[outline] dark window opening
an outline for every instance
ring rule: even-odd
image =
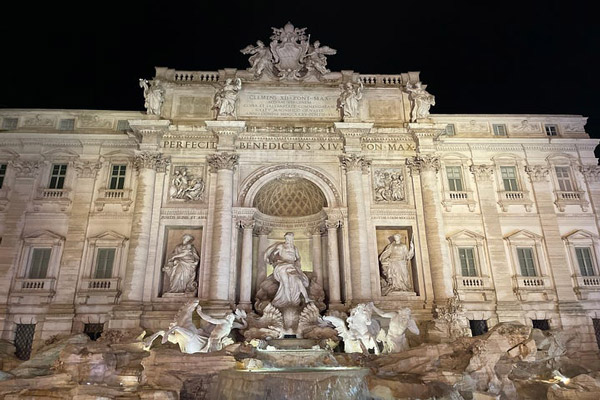
[[[592,319],[594,330],[595,336],[599,349],[600,347],[600,319],[594,318]]]
[[[33,339],[35,331],[35,324],[17,324],[16,329],[14,343],[16,349],[15,353],[16,357],[22,360],[28,360],[31,354]]]
[[[101,335],[103,331],[104,325],[103,323],[88,323],[84,325],[84,333],[88,335],[92,341],[96,341]]]
[[[533,329],[534,328],[539,329],[544,331],[546,330],[550,330],[549,321],[546,319],[542,319],[544,320],[532,320]]]
[[[470,327],[471,331],[473,337],[476,336],[482,335],[488,332],[487,321],[485,320],[469,320]]]

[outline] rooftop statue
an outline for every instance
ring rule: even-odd
[[[236,102],[238,97],[238,93],[242,87],[242,82],[240,78],[236,78],[235,80],[228,78],[225,82],[216,92],[214,98],[214,104],[212,108],[217,110],[217,120],[223,117],[228,118],[236,118]]]
[[[361,81],[357,86],[351,83],[352,82],[348,82],[340,86],[341,90],[340,96],[338,100],[338,107],[342,112],[343,119],[346,120],[346,118],[357,118],[359,111],[358,106],[363,94],[363,85]]]
[[[435,97],[425,90],[427,86],[418,81],[412,86],[408,82],[406,86],[406,90],[409,94],[410,99],[412,103],[411,116],[411,122],[417,122],[418,119],[428,118],[430,114],[430,107],[435,105]]]
[[[282,28],[272,28],[273,32],[270,44],[267,48],[262,41],[256,41],[257,46],[250,45],[241,50],[242,53],[252,55],[249,59],[250,65],[249,71],[254,73],[255,78],[260,78],[265,73],[281,80],[301,80],[311,75],[316,75],[320,77],[330,72],[326,67],[327,63],[326,55],[336,55],[336,50],[326,46],[321,46],[319,40],[310,45],[310,35],[305,34],[306,28],[297,28],[289,22]]]
[[[164,91],[157,79],[150,83],[147,79],[139,79],[139,83],[141,88],[143,88],[143,93],[145,100],[144,106],[147,110],[147,114],[150,114],[160,116],[161,111],[164,100]]]

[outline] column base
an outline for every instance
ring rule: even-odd
[[[223,317],[234,309],[233,305],[231,302],[223,300],[201,300],[200,302],[203,312],[211,316],[216,317]]]

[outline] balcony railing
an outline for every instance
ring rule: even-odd
[[[92,291],[117,291],[118,289],[119,278],[112,278],[100,279],[97,278],[93,279],[84,279],[82,287],[83,290]]]
[[[499,199],[498,203],[501,207],[504,212],[508,211],[508,205],[523,205],[528,213],[531,209],[533,202],[529,199],[528,192],[524,191],[499,191],[498,193]]]
[[[95,202],[96,207],[98,211],[102,211],[106,204],[121,204],[123,211],[127,211],[132,202],[130,194],[131,194],[131,189],[114,189],[100,188],[98,192],[98,197]]]
[[[548,289],[552,288],[551,282],[549,277],[545,276],[516,276],[517,285],[519,289],[527,290]]]
[[[491,281],[489,277],[485,276],[455,276],[456,285],[457,289],[462,290],[475,290],[492,289],[491,285]]]
[[[503,198],[507,200],[520,200],[524,199],[524,193],[520,191],[504,191],[503,193],[502,191]]]
[[[402,82],[401,75],[360,75],[359,80],[366,86],[402,86]]]
[[[54,289],[55,278],[33,279],[25,279],[17,279],[15,285],[15,291],[38,292],[48,292]]]
[[[596,288],[600,289],[600,276],[577,276],[576,278],[578,286],[578,287],[583,288]]]
[[[561,212],[565,212],[565,205],[580,205],[583,212],[587,211],[588,203],[585,199],[584,192],[582,191],[555,191],[556,200],[555,203]]]
[[[58,199],[62,198],[67,197],[68,193],[68,189],[56,189],[40,188],[38,191],[38,197],[42,199]]]

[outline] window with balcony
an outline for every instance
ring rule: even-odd
[[[505,191],[509,191],[516,192],[520,190],[517,178],[516,169],[514,166],[502,166],[500,168],[504,189]]]
[[[468,276],[472,277],[474,276],[478,276],[477,270],[475,262],[474,249],[473,247],[463,247],[458,249],[460,262],[461,266],[461,272],[462,276]]]
[[[113,266],[115,258],[116,248],[99,248],[97,251],[94,275],[94,279],[107,279],[112,278],[113,270]]]
[[[519,263],[521,276],[537,276],[533,254],[533,249],[528,247],[521,247],[517,249],[518,261]]]
[[[574,186],[571,179],[570,172],[569,173],[570,167],[555,167],[555,171],[558,184],[561,191],[573,191]]]
[[[463,191],[462,172],[462,168],[459,166],[448,166],[446,168],[449,190],[455,192],[459,192]]]
[[[124,188],[126,172],[126,165],[111,165],[111,173],[109,181],[109,189],[114,190],[121,190]]]
[[[583,300],[590,299],[600,299],[600,275],[597,268],[598,255],[597,251],[599,244],[598,236],[590,232],[583,230],[577,230],[562,237],[567,251],[572,274],[574,290],[578,297]]]
[[[63,189],[64,187],[65,180],[67,169],[67,164],[53,164],[52,166],[50,179],[48,187],[50,189]]]
[[[572,166],[575,161],[567,156],[556,156],[548,161],[553,165],[555,188],[555,204],[561,213],[566,210],[566,206],[571,205],[579,205],[582,211],[586,212],[589,204],[585,197],[583,191],[579,190],[576,180],[573,174],[573,170]]]
[[[31,253],[27,275],[27,279],[44,279],[47,277],[48,267],[50,259],[51,253],[52,248],[32,248]]]

